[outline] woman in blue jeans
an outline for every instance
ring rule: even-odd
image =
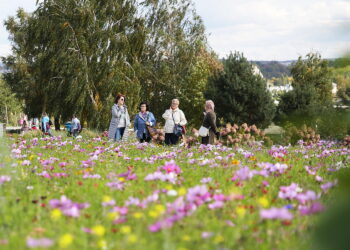
[[[134,131],[136,132],[136,136],[141,143],[146,142],[150,143],[151,139],[151,136],[148,131],[147,126],[155,126],[156,122],[155,118],[153,114],[154,113],[149,112],[149,107],[147,103],[143,102],[142,102],[139,107],[140,112],[135,116],[134,125]]]
[[[115,104],[112,107],[112,117],[109,128],[108,136],[110,140],[118,141],[123,140],[125,141],[127,137],[127,128],[128,128],[130,124],[130,120],[127,108],[125,104],[125,96],[121,94],[118,94],[115,100]]]

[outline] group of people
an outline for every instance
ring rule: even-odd
[[[162,116],[165,120],[164,130],[165,136],[165,145],[173,145],[177,144],[180,138],[184,135],[187,122],[184,112],[179,107],[180,103],[178,99],[173,99],[170,108],[166,110]],[[122,94],[118,94],[112,107],[112,117],[109,128],[108,135],[109,139],[116,141],[126,140],[128,136],[127,129],[130,124],[130,118],[125,101],[126,97]],[[145,102],[141,102],[139,106],[139,113],[135,115],[134,124],[134,131],[139,142],[150,142],[152,138],[150,131],[156,124],[156,119],[152,112],[149,111],[149,105]],[[206,129],[206,133],[201,135],[202,137],[202,144],[215,144],[215,138],[219,136],[219,132],[217,131],[216,120],[216,115],[214,111],[214,101],[208,100],[205,104],[205,109],[202,127]]]

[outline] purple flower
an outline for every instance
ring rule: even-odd
[[[12,179],[10,178],[12,177],[3,175],[1,176],[0,177],[0,185],[6,182],[8,182]]]
[[[224,202],[222,201],[214,201],[214,202],[208,205],[208,208],[213,210],[216,209],[222,208],[224,206]]]
[[[212,178],[210,177],[206,177],[208,178],[202,178],[200,182],[204,184],[212,182]]]
[[[106,183],[106,186],[110,187],[110,188],[118,190],[122,190],[124,187],[124,183],[120,181],[114,181],[116,182],[112,182]]]
[[[325,192],[332,187],[336,185],[337,181],[333,181],[335,182],[328,182],[324,184],[321,185],[321,189]]]
[[[75,203],[68,199],[67,198],[66,196],[61,196],[61,198],[60,200],[56,199],[53,199],[49,201],[50,206],[53,208],[57,208],[61,210],[64,215],[71,217],[79,217],[80,215],[80,210],[90,207],[88,203]]]
[[[54,243],[51,239],[47,238],[41,238],[37,239],[29,237],[26,241],[27,247],[32,248],[37,248],[41,247],[43,248],[52,246]]]
[[[153,224],[148,227],[149,231],[152,232],[157,232],[161,229],[161,225],[160,222],[157,222]]]
[[[199,185],[192,188],[189,188],[186,196],[186,200],[197,205],[199,205],[203,204],[203,203],[211,200],[210,195],[206,186],[204,185]]]
[[[301,190],[299,186],[297,184],[293,183],[289,186],[281,186],[280,189],[278,196],[279,198],[286,199],[292,199],[296,197],[298,192],[302,191]]]
[[[295,197],[296,201],[297,200],[302,204],[304,204],[308,201],[316,200],[318,198],[315,192],[311,190],[309,190],[304,193],[298,193]]]
[[[317,202],[312,203],[311,205],[307,206],[301,206],[299,207],[299,211],[301,215],[308,215],[318,213],[323,211],[324,209],[323,205]]]
[[[28,160],[24,160],[22,163],[23,166],[27,166],[31,165],[31,162]]]
[[[202,232],[201,237],[204,239],[212,237],[214,234],[213,232]]]
[[[250,170],[248,167],[243,167],[241,168],[235,172],[235,174],[233,178],[232,177],[232,181],[234,181],[238,179],[242,181],[250,179],[253,177],[255,172],[251,171]]]
[[[264,209],[260,211],[260,217],[263,219],[276,219],[287,220],[291,220],[293,217],[293,215],[289,212],[287,208],[283,207],[284,208],[276,208],[275,207],[268,209]]]

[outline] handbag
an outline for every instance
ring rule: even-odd
[[[182,136],[183,130],[182,126],[180,124],[176,124],[174,118],[173,113],[172,116],[175,126],[174,127],[174,134],[179,137]]]
[[[207,128],[203,126],[201,126],[198,132],[201,137],[205,137],[209,136],[209,128]]]

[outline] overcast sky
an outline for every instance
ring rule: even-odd
[[[318,52],[325,58],[332,58],[342,55],[345,51],[350,50],[350,0],[193,0],[199,15],[203,18],[207,31],[210,46],[222,57],[235,50],[243,52],[249,60],[284,60],[297,59],[299,55],[304,55],[311,51]],[[0,57],[10,53],[10,44],[7,33],[2,22],[10,15],[14,15],[18,7],[22,7],[27,11],[32,11],[35,7],[35,0],[0,0],[0,17],[1,23],[0,34]]]

